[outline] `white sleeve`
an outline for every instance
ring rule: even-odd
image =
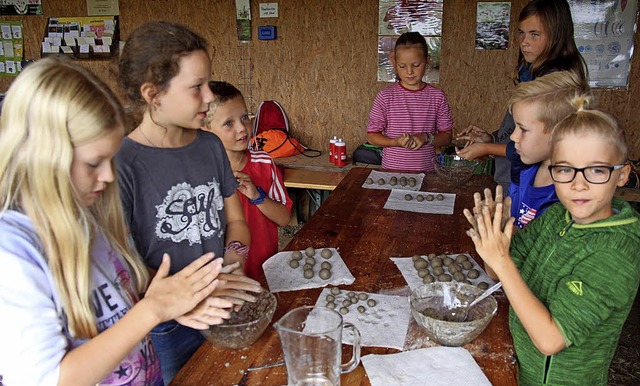
[[[57,385],[59,377],[60,363],[70,344],[60,314],[60,306],[56,304],[57,296],[54,292],[52,279],[48,267],[35,247],[22,238],[12,235],[3,234],[0,250],[0,373],[3,386]]]

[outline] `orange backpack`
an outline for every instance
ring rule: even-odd
[[[253,137],[250,144],[250,148],[255,151],[258,150],[265,151],[270,154],[272,158],[286,157],[302,153],[307,149],[300,142],[290,136],[288,119],[282,107],[276,101],[270,100],[261,102],[258,108],[254,123]]]

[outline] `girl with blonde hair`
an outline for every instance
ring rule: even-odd
[[[193,311],[212,324],[229,314],[220,308],[233,306],[231,301],[209,297],[217,286],[221,263],[210,263],[214,254],[206,254],[175,275],[169,276],[170,258],[165,255],[156,275],[151,279],[136,253],[130,246],[115,178],[114,157],[124,136],[123,109],[110,89],[94,75],[82,67],[52,57],[32,64],[13,82],[6,97],[0,122],[0,286],[0,338],[4,350],[0,350],[0,381],[8,385],[105,384],[162,385],[160,366],[148,334],[155,325]],[[207,313],[204,307],[197,307],[204,299],[213,307]],[[137,296],[146,289],[143,299]]]

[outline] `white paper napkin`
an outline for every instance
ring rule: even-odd
[[[395,296],[370,293],[364,293],[368,296],[366,300],[360,300],[356,303],[348,306],[349,312],[342,315],[344,321],[351,323],[359,330],[361,337],[361,346],[387,347],[402,350],[407,332],[411,315],[409,300],[406,296]],[[341,293],[335,296],[336,311],[343,307],[342,302],[349,298],[348,294],[350,290],[341,289]],[[330,293],[330,288],[324,288],[315,305],[325,307],[327,303],[326,298]],[[343,336],[343,342],[347,344],[353,344],[353,337],[349,330],[345,330]],[[368,306],[367,300],[372,299],[376,302],[375,306]],[[359,306],[364,307],[364,312],[357,311]],[[363,292],[353,291],[357,295]]]
[[[403,173],[383,172],[375,170],[372,170],[368,177],[372,179],[373,183],[369,184],[365,181],[362,186],[363,188],[372,189],[379,189],[388,190],[395,189],[409,191],[417,191],[421,188],[425,175],[424,173],[410,174],[412,173]],[[399,181],[401,177],[405,177],[408,179],[412,177],[416,179],[416,184],[413,188],[408,185],[402,186]],[[396,177],[398,181],[394,187],[389,183],[392,177]],[[385,182],[382,186],[378,182],[382,178]]]
[[[290,291],[311,288],[318,288],[330,285],[352,284],[356,279],[351,273],[336,249],[334,248],[329,248],[333,253],[332,257],[328,259],[321,258],[320,254],[323,248],[317,248],[314,256],[316,263],[313,268],[314,272],[314,276],[310,279],[306,279],[303,275],[303,267],[306,256],[302,250],[303,257],[298,268],[292,268],[288,265],[291,260],[291,255],[293,251],[280,252],[273,256],[263,263],[263,268],[270,292]],[[330,278],[325,280],[318,277],[321,263],[327,261],[332,265]]]
[[[391,257],[391,259],[396,265],[400,271],[411,290],[423,285],[422,278],[418,277],[418,272],[414,265],[411,257]],[[477,285],[481,282],[485,282],[490,286],[496,283],[491,279],[478,263],[467,253],[461,253],[467,256],[469,261],[473,264],[473,268],[477,269],[481,275],[475,279],[468,279],[473,285]],[[455,260],[455,257],[460,254],[449,254],[447,255]],[[430,273],[433,274],[433,267],[428,266]],[[443,268],[446,274],[450,272],[448,270],[444,265]],[[428,256],[421,256],[426,260]],[[465,270],[465,274],[469,271]]]
[[[392,189],[391,193],[384,206],[385,209],[408,211],[421,213],[442,214],[446,214],[450,215],[454,213],[455,199],[457,195],[450,193],[424,192],[407,192],[406,190],[396,189]],[[419,195],[424,197],[424,201],[419,201],[415,198]],[[425,198],[430,194],[434,199],[430,202]],[[435,198],[439,194],[443,196],[443,200],[440,201]],[[411,200],[406,199],[407,194],[411,196]]]
[[[491,386],[491,384],[468,351],[459,347],[434,347],[386,355],[367,355],[361,358],[372,386],[413,386],[418,385],[441,386]]]

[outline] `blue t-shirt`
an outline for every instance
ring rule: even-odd
[[[515,219],[515,225],[521,228],[525,228],[526,224],[541,214],[552,204],[559,201],[553,184],[541,187],[534,187],[533,184],[540,164],[535,164],[527,168],[521,170],[519,178],[519,184],[510,183],[510,196],[512,200],[511,214]]]

